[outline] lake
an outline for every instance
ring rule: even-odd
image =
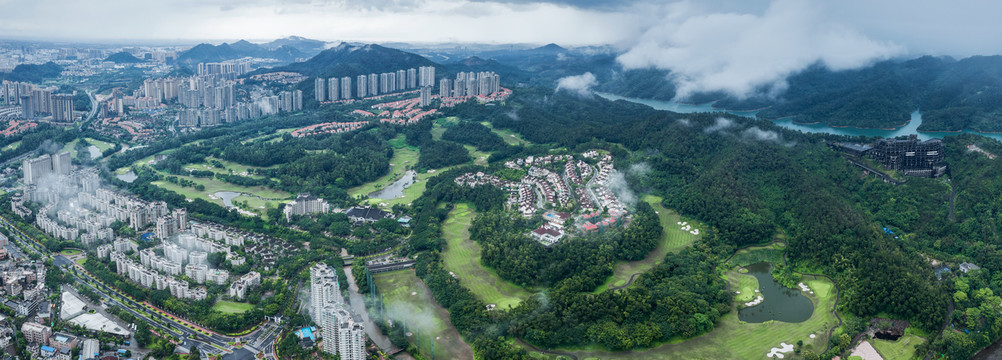
[[[760,323],[772,320],[793,323],[798,323],[808,320],[813,313],[814,305],[810,300],[802,294],[801,290],[787,288],[775,281],[771,274],[771,264],[767,262],[761,262],[746,267],[748,274],[757,277],[760,294],[764,299],[760,304],[739,310],[738,314],[739,320],[751,323]]]
[[[94,145],[90,145],[87,149],[92,160],[101,157],[102,153],[100,149]]]
[[[370,198],[385,199],[392,199],[403,196],[403,190],[414,184],[414,180],[417,174],[415,170],[408,170],[401,179],[399,179],[385,188],[373,192],[368,195]]]
[[[231,200],[236,197],[242,195],[242,193],[238,192],[225,191],[221,191],[213,194],[215,196],[221,198],[225,207],[230,208],[234,207]]]
[[[792,130],[808,133],[824,133],[838,135],[878,137],[889,138],[913,134],[917,134],[920,140],[925,140],[933,138],[942,138],[946,136],[960,134],[956,132],[919,132],[918,128],[922,123],[922,114],[917,110],[912,113],[909,121],[900,127],[892,129],[873,129],[850,127],[834,127],[823,124],[795,124],[791,118],[786,118],[771,120],[778,126]],[[623,97],[611,94],[601,93],[594,93],[599,96],[611,100],[622,100],[649,106],[655,109],[683,113],[710,112],[722,112],[745,117],[756,117],[757,111],[736,111],[713,108],[713,103],[697,104],[689,104],[672,101],[664,101]],[[962,131],[966,133],[974,133],[1002,141],[1002,134],[984,133],[972,131]]]
[[[131,183],[137,179],[138,177],[136,173],[131,170],[123,174],[120,174],[116,175],[117,178],[128,183]]]

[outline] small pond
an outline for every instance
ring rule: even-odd
[[[91,159],[95,159],[100,158],[102,154],[101,150],[97,147],[93,145],[92,145],[88,147],[87,148],[87,152],[88,150]]]
[[[370,198],[385,199],[392,199],[403,196],[403,190],[414,184],[414,181],[417,174],[415,170],[408,170],[401,179],[398,180],[383,189],[372,192],[368,195]]]
[[[137,179],[138,177],[136,173],[130,170],[129,172],[122,174],[116,175],[117,178],[128,183],[131,183]]]
[[[757,277],[760,294],[764,299],[760,304],[739,310],[739,320],[751,323],[760,323],[772,320],[793,323],[803,322],[809,319],[813,312],[813,303],[798,290],[786,288],[774,280],[771,274],[771,264],[767,262],[761,262],[746,267],[748,274]]]
[[[234,207],[231,200],[236,197],[244,194],[237,192],[225,191],[221,191],[213,194],[213,195],[222,199],[224,205],[228,208]]]

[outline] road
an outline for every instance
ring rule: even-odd
[[[90,100],[91,104],[91,109],[86,119],[82,120],[78,126],[78,130],[81,131],[91,122],[97,113],[98,103],[93,93],[87,90],[87,94]]]
[[[266,349],[265,358],[274,359],[272,350],[278,333],[278,325],[271,322],[267,322],[247,335],[239,337],[232,337],[217,333],[197,330],[192,325],[162,313],[148,304],[139,302],[115,288],[108,286],[88,272],[81,266],[70,261],[61,255],[50,252],[42,245],[16,227],[4,217],[0,215],[0,225],[11,232],[10,239],[17,243],[23,250],[41,254],[45,257],[53,259],[53,263],[65,268],[77,283],[87,286],[104,299],[106,304],[117,306],[149,324],[154,329],[164,334],[168,334],[181,340],[181,346],[185,348],[197,346],[202,353],[224,355],[233,353],[237,348],[230,344],[239,341],[248,343],[242,348],[256,354]]]

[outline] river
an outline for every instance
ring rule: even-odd
[[[922,116],[920,111],[916,110],[911,115],[909,121],[899,127],[891,129],[874,129],[850,127],[834,127],[823,124],[798,124],[793,122],[791,118],[786,118],[771,120],[778,126],[792,130],[808,133],[824,133],[838,135],[877,137],[889,138],[913,134],[917,134],[920,140],[925,140],[933,138],[942,138],[946,136],[959,134],[961,132],[919,132],[918,128],[922,123]],[[611,100],[622,100],[649,106],[655,109],[683,113],[710,112],[722,112],[745,117],[755,117],[758,111],[737,111],[713,108],[713,103],[697,104],[689,104],[672,101],[664,101],[623,97],[611,94],[601,93],[595,93],[599,96]],[[986,133],[971,131],[962,131],[966,133],[974,133],[1002,141],[1002,134]]]

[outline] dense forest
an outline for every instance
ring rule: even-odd
[[[672,336],[689,337],[709,330],[720,314],[729,311],[730,298],[720,280],[706,277],[718,261],[740,246],[767,242],[779,228],[787,234],[787,256],[793,269],[830,274],[842,291],[839,310],[863,318],[881,313],[911,321],[917,327],[938,333],[950,299],[959,304],[963,314],[953,313],[953,320],[980,326],[996,321],[984,308],[967,313],[967,309],[985,306],[988,289],[995,295],[1000,290],[993,282],[970,283],[966,303],[959,302],[952,280],[938,282],[922,253],[947,261],[976,261],[988,271],[999,271],[1001,252],[987,245],[995,243],[992,214],[981,199],[997,197],[992,172],[1002,170],[985,156],[962,149],[972,140],[991,152],[1002,153],[1002,144],[974,135],[947,138],[953,182],[915,178],[898,187],[861,174],[823,143],[828,140],[862,140],[785,131],[767,121],[706,114],[673,114],[625,103],[555,94],[534,94],[528,89],[511,101],[516,104],[478,113],[477,120],[488,120],[496,127],[512,129],[532,141],[573,149],[604,142],[621,144],[634,154],[622,167],[644,169],[627,173],[633,188],[663,196],[667,206],[711,224],[715,230],[693,248],[669,257],[628,289],[592,295],[595,277],[607,276],[608,268],[564,267],[561,259],[578,259],[572,262],[604,263],[634,257],[643,252],[626,253],[589,244],[588,238],[568,241],[574,249],[543,249],[516,229],[532,225],[480,204],[470,235],[484,247],[483,263],[517,284],[549,287],[545,301],[533,297],[505,315],[507,332],[544,347],[597,343],[610,350],[649,346]],[[434,238],[447,210],[422,204],[470,200],[471,190],[455,189],[446,181],[436,182],[430,179],[428,192],[411,210],[422,215],[412,243],[413,250],[436,249],[442,244]],[[983,336],[948,334],[925,348],[958,358],[996,339],[997,332]],[[456,295],[453,284],[434,285],[438,260],[431,255],[424,278],[438,298]],[[625,301],[637,301],[624,308],[641,309],[643,320],[601,313],[602,307],[575,304],[621,304]],[[490,163],[533,151],[534,147],[513,146],[493,154]],[[496,321],[486,315],[449,308],[455,324],[472,317],[485,322]],[[653,302],[648,299],[689,298],[693,308]],[[950,185],[967,189],[958,192],[953,220],[949,214]],[[907,235],[897,239],[879,230],[886,225]],[[483,331],[475,326],[461,331]]]
[[[908,120],[911,112],[919,108],[923,113],[923,122],[919,129],[925,131],[945,131],[972,130],[992,132],[1002,131],[1002,127],[997,120],[1002,112],[1002,56],[977,56],[956,60],[951,58],[927,56],[909,60],[888,60],[861,69],[832,71],[821,65],[812,66],[786,79],[789,88],[777,97],[755,95],[739,99],[724,93],[696,94],[682,101],[696,103],[715,102],[714,107],[743,110],[764,109],[757,116],[765,118],[791,117],[798,122],[870,128],[884,128],[900,126]],[[625,96],[665,100],[673,100],[677,93],[668,71],[639,69],[620,72],[606,77],[598,89]]]

